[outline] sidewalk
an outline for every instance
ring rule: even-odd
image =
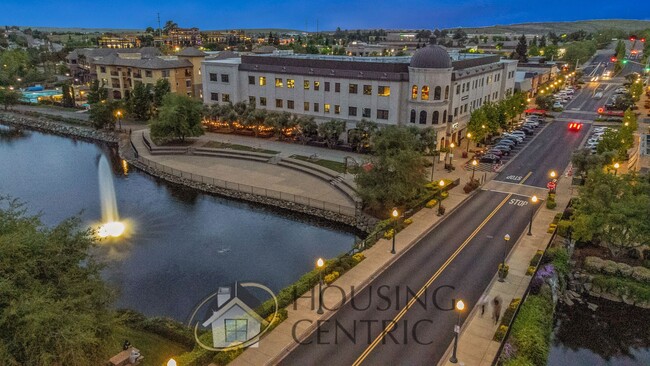
[[[371,248],[363,252],[366,258],[360,263],[334,282],[342,289],[360,288],[368,283],[436,226],[444,218],[436,215],[437,210],[424,208],[412,217],[414,222],[396,235],[396,254],[390,254],[392,240],[381,239]],[[327,311],[322,315],[318,315],[311,306],[312,298],[301,298],[296,303],[296,309],[293,305],[288,307],[288,318],[270,333],[265,336],[259,344],[259,348],[249,348],[231,363],[231,365],[268,365],[276,363],[294,347],[296,343],[292,334],[295,326],[295,335],[297,339],[301,339],[310,333],[318,320],[324,321],[333,315],[336,311]],[[434,179],[460,179],[461,185],[449,191],[449,197],[442,202],[447,210],[446,217],[469,196],[462,191],[462,187],[469,179],[471,172],[462,168],[464,161],[454,158],[453,163],[456,169],[451,172],[446,172],[441,164],[436,163]],[[326,309],[337,309],[343,295],[337,291],[325,292],[323,300]],[[318,291],[315,290],[313,302],[318,303]],[[489,179],[494,177],[495,173],[488,173]],[[347,292],[345,298],[349,298],[349,289]],[[460,153],[460,149],[454,152]]]
[[[534,218],[532,228],[532,235],[528,237],[527,232],[522,233],[513,249],[509,254],[506,262],[510,267],[508,275],[504,282],[498,282],[496,275],[484,293],[491,299],[499,295],[503,301],[502,314],[508,306],[513,298],[522,298],[533,276],[525,276],[529,263],[537,250],[544,250],[553,234],[546,232],[555,215],[563,210],[574,192],[571,186],[571,178],[563,175],[558,181],[556,192],[557,207],[553,210],[547,209],[544,201],[539,202],[541,206]],[[488,305],[484,317],[480,316],[479,307],[475,307],[465,318],[458,343],[457,356],[459,362],[455,365],[480,366],[491,366],[501,343],[492,340],[498,327],[491,318],[492,306]],[[454,366],[449,360],[452,350],[451,343],[447,352],[437,365]]]

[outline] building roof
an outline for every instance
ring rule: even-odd
[[[209,56],[208,59],[211,60],[221,60],[240,57],[239,56],[239,54],[235,52],[228,50],[224,50],[213,56]]]
[[[266,45],[264,46],[263,46],[253,49],[252,52],[257,54],[272,53],[278,49],[274,46]]]
[[[429,46],[418,49],[411,58],[410,67],[419,68],[437,68],[444,69],[452,67],[452,60],[448,52],[444,47],[437,45],[429,45]]]
[[[94,61],[96,65],[117,66],[132,67],[146,69],[168,69],[194,67],[189,60],[183,59],[164,59],[160,57],[144,58],[137,59],[135,58],[121,58],[117,55],[110,55]]]
[[[141,48],[123,48],[119,49],[111,48],[83,48],[75,49],[68,54],[67,59],[77,59],[80,55],[84,55],[88,59],[99,57],[103,57],[120,53],[139,53],[143,55],[153,56],[162,55],[159,49],[155,47],[143,47]]]
[[[189,48],[185,48],[176,54],[178,55],[176,56],[195,57],[205,57],[207,54],[194,47],[187,47]]]

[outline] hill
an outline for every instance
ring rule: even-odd
[[[477,27],[469,28],[461,27],[466,33],[485,33],[489,34],[510,33],[544,34],[552,31],[559,34],[564,33],[570,33],[582,30],[589,32],[595,32],[601,30],[614,28],[623,30],[628,32],[646,29],[650,28],[650,21],[644,20],[604,19],[602,20],[592,20],[565,22],[540,22],[490,26],[486,27]]]

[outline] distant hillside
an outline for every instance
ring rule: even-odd
[[[650,28],[650,21],[646,20],[634,20],[613,19],[609,20],[593,20],[566,22],[548,22],[526,23],[507,25],[498,25],[486,27],[469,28],[461,27],[466,33],[517,33],[538,34],[547,33],[552,31],[559,34],[564,33],[569,33],[581,30],[592,32],[610,28],[615,28],[627,31],[635,31]]]
[[[240,30],[248,34],[267,34],[270,32],[282,34],[295,33],[301,33],[305,32],[301,30],[289,29],[265,28],[258,28],[250,29],[242,28],[244,29],[238,28],[226,29],[209,30],[205,30],[201,29],[201,31],[209,31],[222,32],[234,30]]]
[[[144,29],[131,29],[109,28],[80,28],[68,27],[70,28],[62,27],[52,27],[30,26],[18,26],[21,30],[23,29],[30,28],[34,30],[38,30],[42,32],[51,32],[70,33],[68,32],[77,33],[135,33],[144,32]]]

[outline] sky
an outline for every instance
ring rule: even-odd
[[[156,28],[158,12],[163,24],[167,20],[174,20],[181,27],[198,27],[205,30],[216,29],[275,28],[315,31],[318,24],[318,30],[381,28],[388,29],[425,29],[482,26],[542,21],[565,21],[595,19],[650,19],[650,0],[620,2],[608,0],[517,0],[321,0],[236,0],[111,0],[107,1],[67,0],[0,0],[0,25],[63,27],[144,29],[149,26]]]

